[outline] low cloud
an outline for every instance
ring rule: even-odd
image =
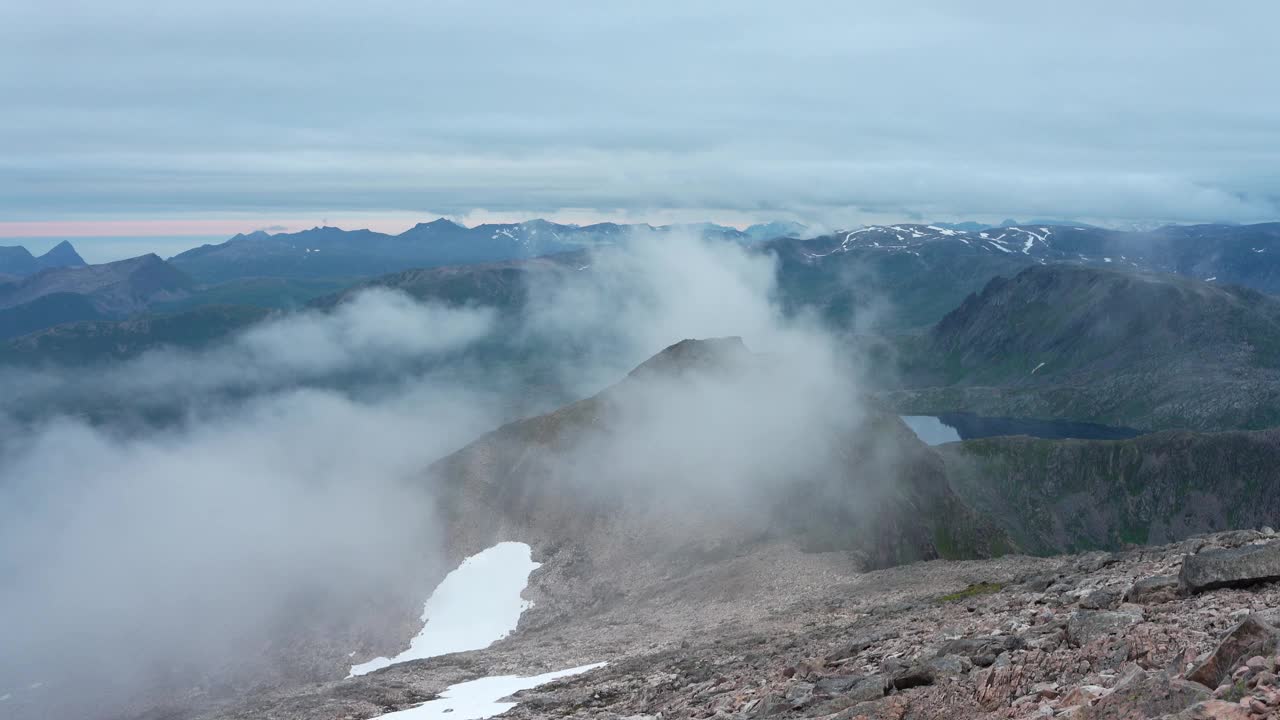
[[[425,468],[503,421],[530,401],[524,357],[552,364],[560,391],[576,398],[600,391],[660,349],[686,338],[738,335],[773,362],[689,386],[657,379],[628,383],[625,411],[612,434],[590,438],[563,460],[587,483],[607,455],[614,481],[686,480],[657,490],[707,501],[734,494],[745,511],[758,511],[766,494],[742,493],[743,484],[768,488],[831,462],[828,433],[858,422],[857,374],[837,343],[806,317],[789,317],[777,307],[774,259],[727,242],[645,235],[591,256],[586,269],[535,277],[517,327],[491,309],[424,303],[392,290],[367,290],[329,312],[308,311],[276,317],[205,351],[162,350],[107,367],[0,375],[6,390],[29,387],[22,401],[66,412],[0,416],[0,570],[10,580],[0,592],[1,693],[14,691],[13,708],[54,701],[127,710],[196,684],[210,698],[252,687],[322,678],[345,669],[347,651],[384,655],[413,634],[390,619],[413,616],[440,569],[442,524]],[[472,351],[482,345],[503,351],[479,365]],[[77,402],[95,407],[93,422],[74,411]]]

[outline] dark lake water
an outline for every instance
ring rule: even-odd
[[[1067,421],[1000,417],[987,417],[966,413],[949,413],[936,416],[901,416],[905,423],[927,444],[932,445],[970,439],[999,436],[1022,435],[1050,439],[1124,439],[1143,434],[1137,429]]]

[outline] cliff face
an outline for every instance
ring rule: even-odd
[[[1014,437],[971,440],[937,448],[955,490],[976,508],[996,518],[1024,550],[1042,554],[1116,548],[1126,544],[1164,543],[1200,533],[1280,523],[1280,428],[1266,431],[1212,433],[1164,432],[1116,441],[1048,440]]]

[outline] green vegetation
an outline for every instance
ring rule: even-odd
[[[937,600],[941,603],[947,603],[996,593],[1003,589],[1003,585],[998,583],[980,582],[981,583],[971,584],[963,590],[957,592],[942,596]]]

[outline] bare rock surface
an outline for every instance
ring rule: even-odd
[[[1184,591],[1195,592],[1218,587],[1241,586],[1262,582],[1280,580],[1280,544],[1268,543],[1206,551],[1189,557],[1183,564],[1179,578]]]
[[[959,562],[937,560],[863,573],[846,553],[807,553],[787,545],[765,545],[686,574],[620,586],[610,601],[578,614],[531,614],[514,635],[485,650],[405,663],[363,677],[274,692],[206,714],[208,718],[363,719],[421,703],[453,683],[495,674],[531,674],[605,660],[606,667],[520,693],[507,718],[886,718],[932,720],[956,718],[1238,718],[1252,720],[1280,717],[1277,631],[1268,612],[1280,606],[1280,583],[1268,582],[1172,596],[1148,604],[1120,603],[1107,610],[1085,607],[1086,599],[1107,588],[1122,594],[1144,579],[1178,575],[1185,556],[1271,539],[1227,533],[1112,554],[1036,558],[1021,556]],[[528,595],[551,601],[566,577],[553,554],[534,575]]]

